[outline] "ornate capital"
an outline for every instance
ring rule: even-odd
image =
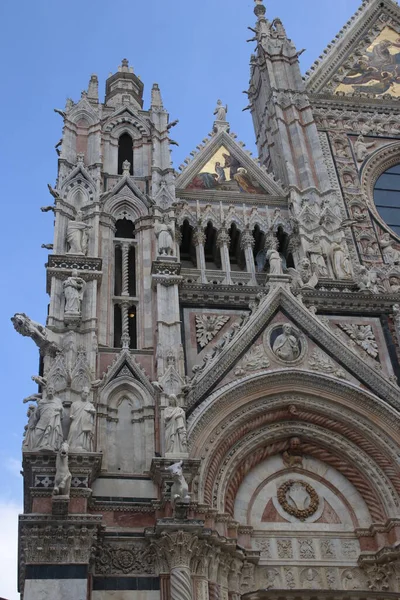
[[[229,246],[230,242],[230,238],[229,234],[226,229],[222,229],[218,231],[216,243],[218,247],[221,247],[225,245]]]
[[[251,231],[247,230],[243,232],[243,234],[240,241],[240,245],[243,250],[247,248],[253,248],[255,244],[255,240],[253,235]]]
[[[196,229],[193,234],[193,242],[195,246],[197,246],[204,245],[206,240],[206,236],[203,230],[204,229]]]
[[[180,567],[186,568],[190,568],[192,558],[196,552],[198,547],[198,536],[180,530],[170,533],[166,532],[162,532],[160,538],[156,539],[152,542],[152,548],[155,553],[157,562],[161,572],[167,572]]]

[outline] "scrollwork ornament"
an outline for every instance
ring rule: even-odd
[[[318,509],[320,501],[317,493],[311,485],[301,480],[289,480],[281,485],[278,490],[278,494],[277,495],[279,503],[286,512],[302,521],[304,521],[315,514]],[[309,496],[310,500],[309,505],[304,508],[299,508],[296,502],[292,500],[293,504],[290,504],[287,498],[290,493],[291,493],[294,486],[302,487]]]

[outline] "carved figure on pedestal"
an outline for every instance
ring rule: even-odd
[[[56,458],[56,466],[55,485],[53,491],[53,496],[61,495],[64,496],[70,496],[71,475],[68,464],[68,457],[69,447],[67,442],[64,440],[59,451]]]
[[[315,569],[310,568],[303,572],[302,576],[303,588],[306,589],[316,590],[321,588],[321,582],[320,577],[318,573]]]
[[[51,451],[58,451],[63,441],[63,437],[61,424],[63,416],[63,407],[61,399],[56,396],[52,386],[47,386],[45,397],[39,401],[34,414],[34,442],[33,444],[34,450]]]
[[[300,262],[298,269],[288,268],[287,271],[291,277],[291,288],[294,292],[300,289],[313,289],[317,286],[318,282],[318,276],[315,267],[313,269],[310,262],[308,258],[304,257]]]
[[[365,292],[379,293],[378,284],[378,278],[376,272],[370,270],[369,272],[365,266],[361,266],[359,270],[357,284],[360,291]]]
[[[349,255],[339,242],[334,242],[331,246],[330,253],[333,271],[337,279],[347,279],[351,278],[351,271]]]
[[[272,248],[267,251],[266,257],[269,262],[270,269],[269,270],[269,275],[283,275],[282,260],[279,252],[275,249]]]
[[[312,244],[310,245],[309,249],[310,263],[314,266],[317,276],[322,277],[328,277],[328,272],[325,261],[323,253],[323,249],[318,235],[314,235]]]
[[[63,287],[65,299],[65,316],[81,316],[82,310],[82,303],[84,291],[86,284],[82,278],[78,276],[78,271],[74,269],[71,274],[63,283]]]
[[[226,117],[228,110],[228,106],[223,106],[222,102],[220,99],[217,101],[217,105],[215,110],[213,114],[216,116],[216,120],[221,121],[226,121]]]
[[[90,392],[89,387],[83,387],[81,394],[81,400],[76,400],[71,407],[70,417],[71,423],[68,438],[69,446],[72,451],[79,452],[92,452],[94,445],[94,433],[96,409],[94,405],[88,400]]]
[[[27,413],[28,422],[24,429],[23,451],[32,451],[34,448],[34,441],[35,419],[35,412],[37,407],[34,405],[29,405]]]
[[[382,249],[383,256],[387,264],[398,264],[400,261],[400,251],[393,247],[394,241],[391,237],[389,233],[384,233],[380,240],[380,245]]]
[[[165,426],[165,450],[166,454],[178,454],[187,453],[187,441],[186,418],[185,412],[178,404],[178,398],[174,395],[168,395],[169,406],[164,410]]]
[[[272,349],[275,355],[285,361],[289,362],[297,359],[300,355],[300,351],[299,340],[293,334],[293,327],[287,323],[282,326],[282,332],[276,339],[273,344]]]
[[[174,505],[178,501],[186,504],[190,503],[190,496],[188,492],[188,485],[183,474],[182,466],[183,462],[181,461],[166,468],[171,474],[173,478],[173,484],[171,488],[171,500]]]
[[[77,211],[74,221],[70,220],[68,223],[66,239],[69,246],[68,254],[82,255],[86,255],[88,250],[88,230],[92,228],[91,226],[82,221],[82,211]]]
[[[157,238],[158,244],[158,256],[174,256],[174,229],[164,216],[161,222],[156,223],[155,229],[155,233]]]
[[[354,590],[361,589],[361,583],[357,575],[354,575],[352,571],[349,569],[344,572],[342,582],[343,580],[343,586],[344,590]]]
[[[365,142],[364,136],[361,133],[354,145],[355,155],[356,153],[356,158],[358,162],[363,162],[366,157],[368,156],[369,152],[369,150],[373,148],[375,146],[375,142],[371,142],[369,143]]]
[[[39,348],[42,356],[48,355],[54,357],[60,349],[56,343],[49,340],[48,337],[48,330],[39,323],[32,320],[24,313],[16,313],[11,319],[15,329],[17,332],[26,337],[31,337],[32,339]]]

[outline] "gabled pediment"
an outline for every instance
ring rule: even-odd
[[[141,116],[138,115],[138,111],[135,111],[130,105],[124,105],[118,107],[112,115],[108,117],[104,124],[104,131],[112,131],[114,128],[127,123],[137,129],[141,136],[149,135],[150,131],[149,123]]]
[[[400,8],[391,0],[373,0],[364,3],[324,52],[321,59],[315,62],[307,74],[306,87],[311,94],[324,94],[366,95],[378,98],[388,94],[394,97],[400,96]]]
[[[99,121],[98,112],[88,100],[86,96],[83,96],[76,105],[75,104],[67,114],[67,119],[72,122],[76,123],[82,119],[88,120],[89,125],[93,125]]]
[[[147,209],[155,203],[145,194],[144,194],[136,184],[132,177],[128,175],[125,176],[121,177],[111,190],[102,195],[103,202],[109,202],[112,197],[119,196],[124,196],[124,195],[128,197],[132,196],[139,199]]]
[[[63,181],[62,183],[61,190],[62,195],[68,193],[72,187],[76,184],[81,185],[87,188],[87,192],[88,196],[93,196],[96,189],[96,185],[89,172],[83,162],[78,162],[77,166],[74,167]]]
[[[189,164],[176,179],[176,189],[204,192],[228,192],[246,195],[261,195],[286,196],[285,192],[279,183],[275,181],[269,173],[258,165],[256,161],[249,156],[227,131],[221,131],[211,137],[200,150]]]
[[[152,396],[154,395],[154,390],[152,385],[142,366],[138,363],[128,350],[123,349],[114,362],[109,367],[107,371],[99,382],[97,387],[101,389],[103,388],[112,381],[120,377],[131,377],[141,383]]]
[[[335,334],[331,328],[310,311],[287,290],[281,284],[262,299],[251,315],[223,346],[218,348],[216,352],[210,352],[205,360],[205,366],[199,371],[194,368],[195,375],[187,403],[190,411],[221,384],[233,379],[237,380],[256,371],[270,370],[284,373],[305,370],[348,381],[352,385],[365,387],[396,408],[400,409],[400,395],[399,388],[389,380],[388,376],[376,369],[355,351],[346,340]],[[285,322],[290,326],[290,331],[284,331]]]

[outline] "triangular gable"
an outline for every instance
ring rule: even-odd
[[[367,94],[379,97],[385,94],[389,94],[397,98],[400,94],[400,77],[397,73],[396,53],[400,57],[400,47],[396,47],[396,41],[400,36],[400,8],[390,0],[373,0],[369,2],[364,1],[359,9],[324,52],[321,60],[317,60],[307,73],[306,85],[309,92],[313,94],[341,93],[348,94]]]
[[[92,201],[93,195],[96,190],[96,185],[89,172],[86,168],[83,162],[78,162],[77,166],[75,166],[63,181],[61,186],[61,190],[62,194],[67,192],[71,187],[72,183],[79,179],[83,179],[84,181],[83,185],[87,188],[88,195]]]
[[[176,189],[181,190],[185,189],[195,191],[226,191],[241,194],[271,195],[281,197],[286,195],[282,187],[243,150],[234,140],[232,136],[224,131],[220,131],[208,140],[206,144],[177,178],[176,183]]]
[[[142,136],[149,135],[150,131],[149,123],[133,109],[128,105],[124,105],[117,108],[113,114],[106,119],[103,126],[105,131],[110,132],[116,127],[126,123],[130,124],[139,131]]]
[[[338,377],[338,372],[334,373],[336,364],[343,371],[348,373],[366,387],[396,408],[400,409],[400,394],[399,389],[375,369],[370,366],[352,350],[289,292],[280,285],[263,298],[248,320],[234,337],[222,349],[215,357],[210,359],[203,370],[197,373],[193,381],[193,385],[187,400],[187,407],[191,410],[197,405],[233,370],[254,346],[279,311],[287,317],[303,335],[311,340],[318,351],[314,359],[318,362],[318,353],[321,360],[329,359],[328,363],[332,366],[332,375]],[[302,367],[293,365],[294,369]],[[262,359],[261,355],[255,358]]]
[[[119,179],[115,186],[109,191],[102,195],[102,202],[109,201],[112,197],[124,194],[124,189],[125,187],[129,197],[131,194],[142,201],[146,208],[150,208],[154,203],[146,194],[144,194],[129,175],[125,175]]]
[[[154,389],[142,366],[136,362],[134,357],[130,354],[129,350],[123,349],[119,354],[113,364],[111,364],[101,380],[96,387],[103,388],[113,380],[122,377],[130,376],[139,381],[153,397],[154,395]]]

